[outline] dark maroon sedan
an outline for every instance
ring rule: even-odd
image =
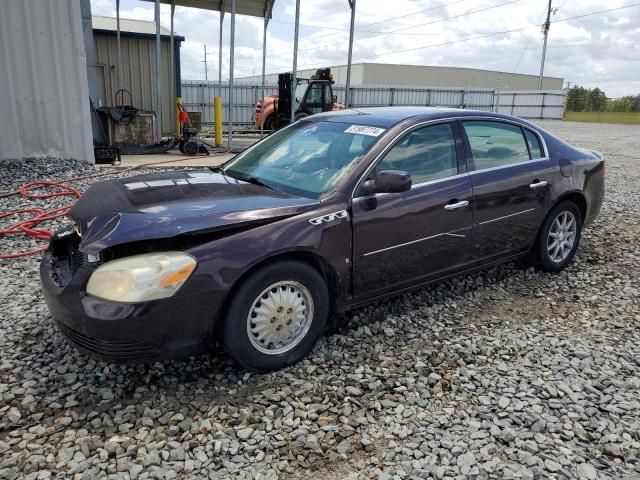
[[[525,256],[544,271],[558,272],[573,259],[583,227],[597,216],[603,200],[605,168],[600,153],[575,148],[533,124],[514,117],[487,112],[425,108],[379,108],[325,113],[299,121],[259,142],[218,169],[202,172],[176,171],[94,183],[69,213],[76,228],[56,235],[41,263],[41,277],[47,301],[61,330],[82,352],[112,361],[145,360],[202,352],[219,337],[236,363],[258,372],[276,369],[301,360],[320,337],[331,314],[455,275]]]

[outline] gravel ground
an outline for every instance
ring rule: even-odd
[[[640,193],[640,127],[548,122],[543,125],[573,143],[602,151],[607,161],[607,197],[601,216],[585,233],[575,263],[558,275],[535,272],[510,264],[443,283],[438,286],[346,314],[346,325],[325,335],[309,358],[292,368],[266,375],[252,375],[236,369],[220,354],[143,366],[117,366],[96,362],[74,351],[54,328],[39,289],[36,258],[0,263],[0,289],[3,293],[0,342],[0,478],[139,478],[381,479],[456,478],[640,478],[640,252]],[[39,161],[19,170],[0,163],[1,189],[60,173],[49,163]],[[2,250],[28,247],[20,237],[2,239]],[[0,200],[1,211],[26,203],[14,197]],[[78,172],[80,165],[68,164],[61,169],[69,174]]]

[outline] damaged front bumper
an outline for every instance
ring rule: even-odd
[[[85,290],[88,279],[97,265],[89,263],[87,255],[77,250],[77,239],[70,235],[63,238],[54,238],[48,251],[44,254],[40,267],[40,275],[46,302],[59,329],[69,341],[84,353],[95,358],[112,362],[151,361],[197,354],[205,351],[210,344],[215,318],[221,300],[209,292],[193,293],[189,285],[185,284],[181,295],[164,299],[138,303],[120,303],[92,297]],[[194,279],[187,282],[199,282],[195,274]]]

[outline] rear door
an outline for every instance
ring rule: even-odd
[[[353,242],[353,280],[354,296],[362,298],[441,276],[461,268],[469,261],[470,236],[472,227],[471,184],[464,165],[459,163],[457,152],[460,151],[460,161],[464,162],[462,146],[456,143],[453,125],[449,122],[415,128],[403,136],[387,151],[376,166],[375,171],[396,169],[410,173],[413,185],[409,192],[360,196],[357,190],[352,206]]]
[[[542,142],[537,133],[519,124],[490,119],[461,121],[473,190],[473,212],[474,220],[473,243],[473,255],[478,262],[485,262],[526,251],[532,245],[549,206],[551,183],[556,166],[547,156]]]

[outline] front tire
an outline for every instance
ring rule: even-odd
[[[278,129],[278,123],[277,118],[275,115],[271,115],[265,120],[263,129],[266,130],[274,131]]]
[[[565,268],[572,260],[575,255],[581,236],[582,224],[582,215],[576,204],[570,201],[564,201],[556,206],[547,217],[540,231],[532,252],[535,266],[547,272],[558,272]]]
[[[323,332],[326,325],[329,312],[329,295],[326,283],[320,274],[313,268],[305,263],[294,261],[283,261],[268,265],[258,270],[245,280],[233,294],[223,325],[223,335],[225,347],[233,360],[241,366],[252,371],[265,372],[276,370],[297,362],[307,355]]]

